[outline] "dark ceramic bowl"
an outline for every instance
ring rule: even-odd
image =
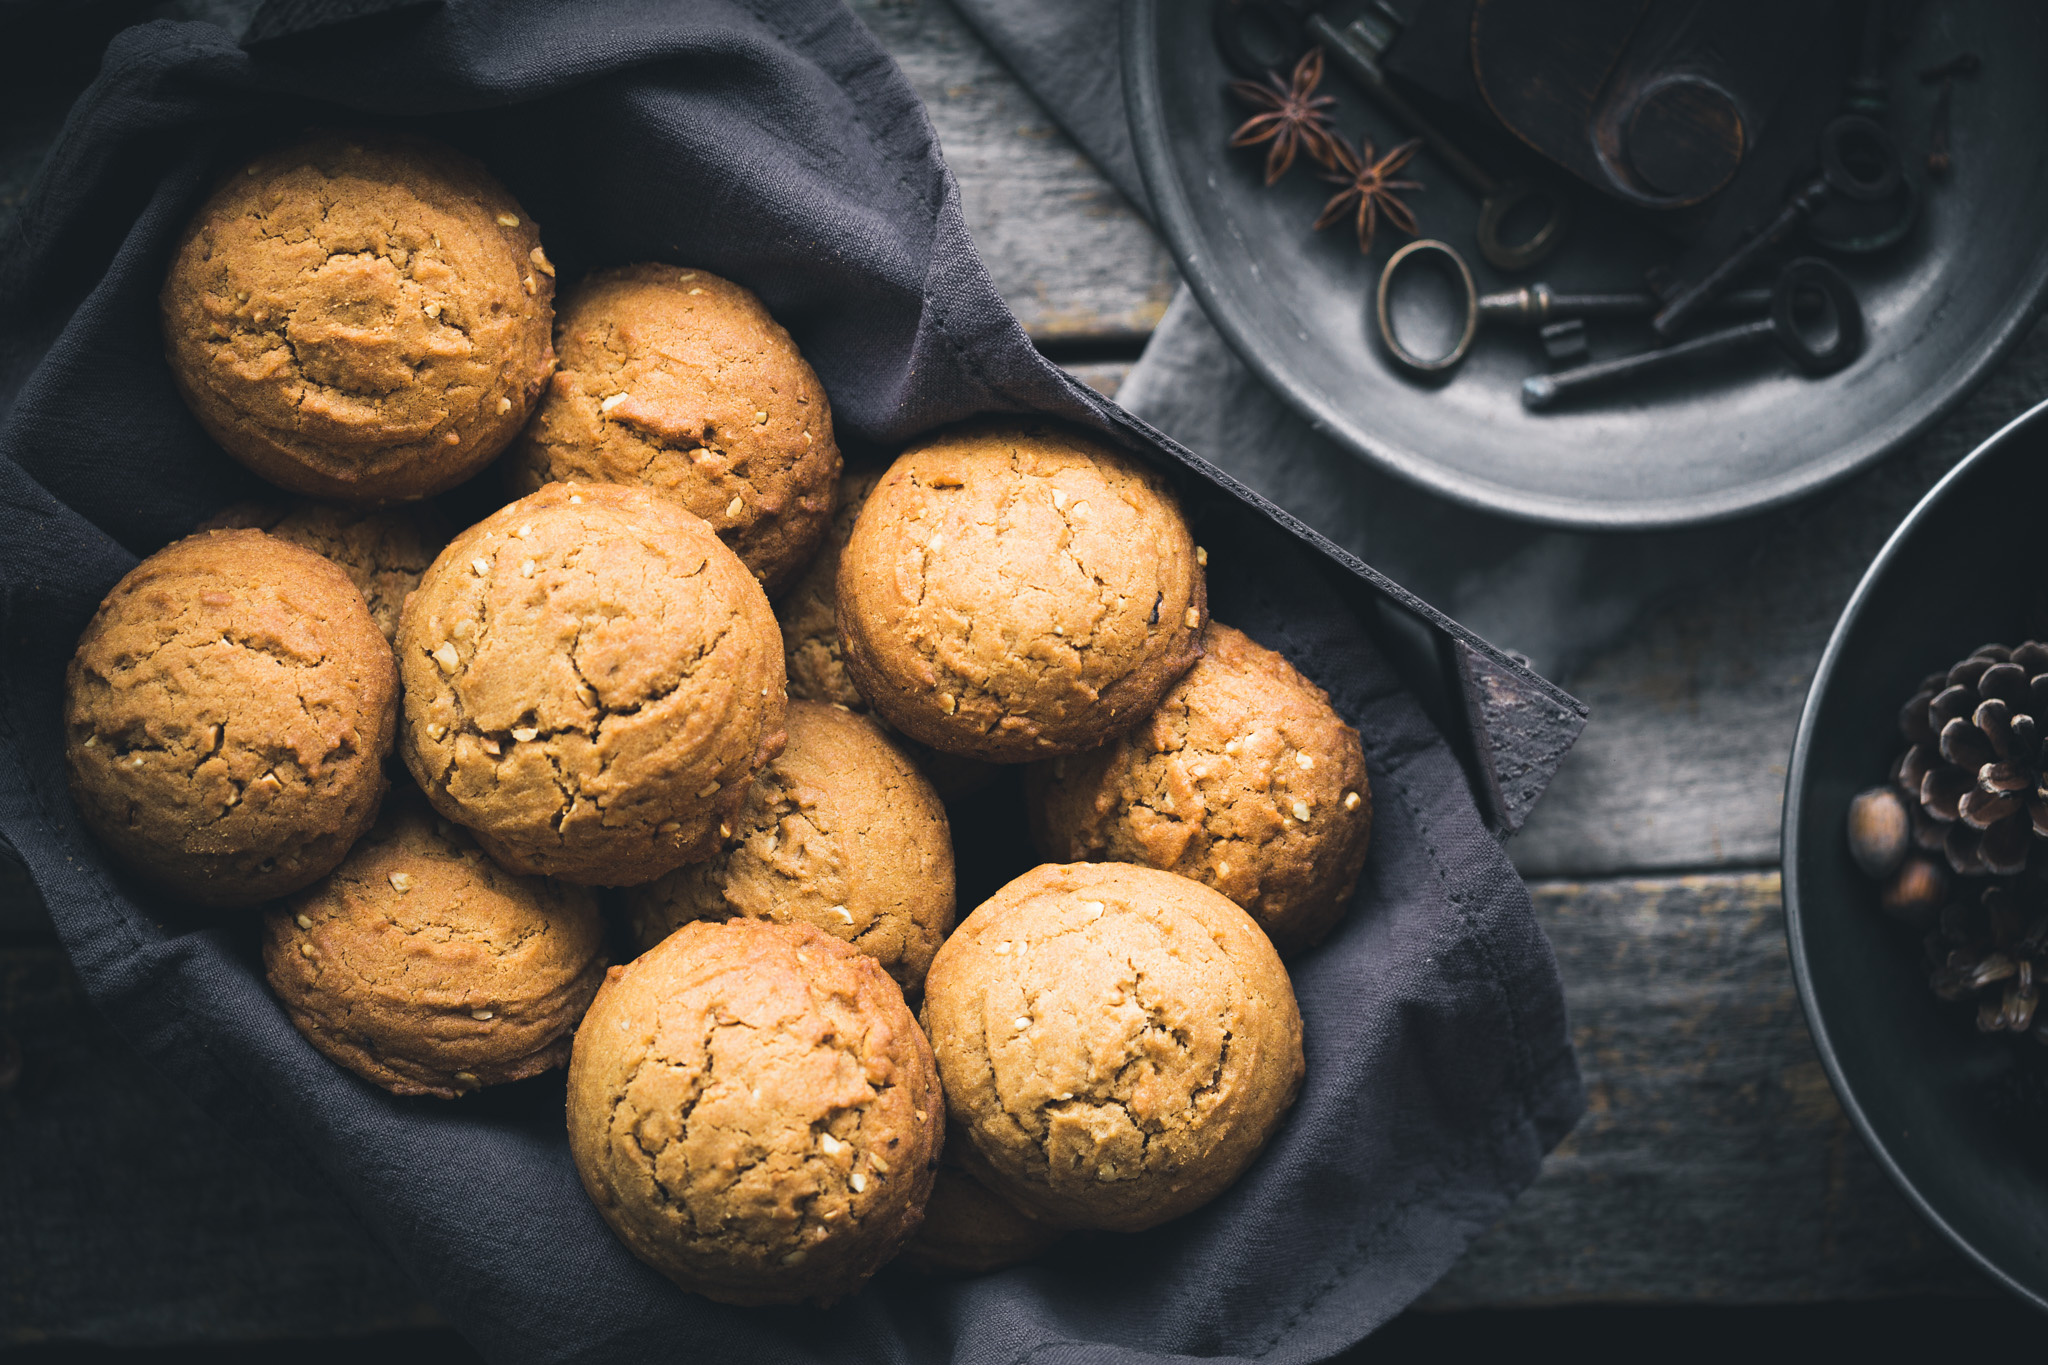
[[[1991,1275],[2038,1307],[2048,1308],[2048,1050],[2030,1039],[1978,1033],[1967,1007],[1937,1001],[1930,992],[1918,935],[1888,920],[1876,907],[1876,887],[1851,864],[1846,841],[1846,806],[1857,790],[1881,783],[1902,746],[1895,716],[1920,679],[1986,643],[2041,637],[2048,585],[2042,566],[2043,508],[2048,506],[2048,402],[1991,437],[1932,490],[1892,536],[1856,590],[1822,658],[1801,720],[1790,766],[1783,830],[1784,893],[1793,970],[1817,1048],[1840,1101],[1887,1172],[1932,1224]]]
[[[1244,362],[1311,424],[1362,459],[1460,503],[1520,518],[1576,528],[1640,529],[1724,519],[1801,497],[1879,458],[1934,423],[2025,334],[2048,287],[2048,6],[2013,4],[1917,6],[1911,38],[1890,61],[1891,128],[1923,188],[1920,223],[1904,242],[1876,256],[1838,258],[1861,300],[1870,342],[1853,365],[1823,378],[1806,379],[1769,348],[1668,375],[1552,412],[1528,413],[1519,401],[1521,381],[1546,365],[1534,330],[1483,326],[1464,366],[1438,383],[1411,378],[1392,367],[1367,316],[1381,266],[1403,236],[1383,226],[1368,258],[1344,230],[1307,230],[1331,187],[1299,168],[1271,190],[1261,187],[1262,151],[1227,151],[1225,141],[1246,112],[1224,93],[1231,76],[1211,36],[1212,0],[1124,0],[1122,58],[1129,127],[1158,225],[1205,312]],[[1410,199],[1426,235],[1450,242],[1469,263],[1482,293],[1544,280],[1559,290],[1640,290],[1644,268],[1671,261],[1678,247],[1643,217],[1574,187],[1575,221],[1554,256],[1511,276],[1491,268],[1475,250],[1476,199],[1425,151],[1408,168],[1428,189]],[[1934,187],[1922,175],[1934,91],[1914,71],[1963,50],[1982,56],[1982,74],[1953,94],[1954,173]],[[1353,140],[1368,132],[1382,151],[1402,138],[1332,64],[1323,88],[1338,98],[1338,126]],[[1651,344],[1644,324],[1595,323],[1594,353],[1602,359]],[[1340,22],[1365,0],[1325,0]]]

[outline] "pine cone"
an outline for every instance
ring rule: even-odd
[[[1894,781],[1917,802],[1913,838],[1923,849],[1942,849],[1951,867],[1961,876],[2014,875],[2026,870],[2031,857],[2048,863],[2048,852],[2035,853],[2048,842],[2048,785],[2044,785],[2044,742],[2048,733],[2048,645],[2030,641],[2015,649],[1986,644],[1945,673],[1930,676],[1900,711],[1899,726],[1911,746],[1895,768]]]
[[[1937,997],[1949,1001],[1978,1000],[1977,1025],[1981,1031],[2032,1032],[2037,1041],[2048,1043],[2048,1015],[2037,1016],[2040,982],[2048,973],[2048,902],[2035,882],[2024,887],[1993,884],[1973,898],[1958,899],[1942,910],[1938,928],[1925,940],[1930,960],[1934,965],[1930,983]]]

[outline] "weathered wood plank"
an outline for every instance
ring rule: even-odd
[[[1917,1293],[1991,1293],[1990,1284],[1916,1214],[1883,1174],[1837,1104],[1811,1043],[1791,980],[1776,873],[1534,885],[1537,910],[1559,956],[1590,1112],[1547,1162],[1539,1179],[1424,1302],[1427,1307],[1524,1307],[1579,1301],[1758,1303]]]
[[[1777,863],[1785,766],[1808,684],[1837,617],[1885,539],[1929,487],[1982,440],[2048,394],[2048,325],[2041,325],[1975,395],[1913,447],[1822,497],[1767,517],[1762,528],[1736,526],[1703,543],[1688,538],[1684,552],[1720,557],[1707,585],[1653,611],[1587,664],[1559,681],[1592,705],[1592,721],[1511,851],[1517,865],[1528,876],[1590,876],[1664,869],[1759,866]]]
[[[1125,340],[1134,353],[1163,313],[1178,277],[1170,256],[1149,227],[948,5],[939,0],[852,0],[851,7],[895,58],[927,106],[961,193],[970,230],[1001,293],[1031,335],[1042,344],[1071,340]]]

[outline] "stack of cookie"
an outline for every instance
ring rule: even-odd
[[[824,387],[756,295],[700,269],[650,263],[593,271],[553,309],[555,269],[528,214],[475,162],[415,138],[324,136],[236,169],[191,223],[161,296],[168,359],[195,417],[232,457],[301,500],[241,504],[139,565],[102,602],[70,666],[65,723],[73,794],[85,822],[133,875],[200,906],[261,907],[265,967],[286,1015],[326,1057],[392,1094],[451,1098],[568,1064],[568,1142],[589,1194],[627,1247],[682,1286],[731,1303],[827,1301],[854,1291],[901,1250],[920,1269],[975,1274],[1043,1254],[1066,1229],[1140,1230],[1200,1207],[1234,1182],[1274,1133],[1302,1083],[1301,1021],[1281,954],[1313,946],[1343,914],[1365,861],[1372,813],[1360,737],[1286,660],[1207,616],[1206,563],[1165,480],[1092,436],[1020,419],[982,419],[918,441],[885,469],[843,473]],[[1009,883],[956,926],[949,798],[1019,763],[1042,865]],[[503,505],[458,534],[425,499],[479,476]]]

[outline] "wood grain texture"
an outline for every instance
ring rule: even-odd
[[[1878,550],[1919,498],[1984,439],[2048,394],[2048,325],[2038,324],[2020,348],[1961,407],[1908,449],[1817,499],[1689,541],[1686,552],[1717,557],[1704,585],[1651,609],[1606,650],[1558,681],[1592,706],[1592,721],[1510,851],[1525,876],[1590,876],[1642,871],[1776,865],[1787,759],[1808,685],[1837,618]]]
[[[999,290],[1032,337],[1043,345],[1079,340],[1125,342],[1134,354],[1163,314],[1179,276],[1170,256],[1149,227],[950,7],[937,0],[851,0],[851,7],[893,56],[927,106],[948,163],[958,181],[969,228]]]
[[[1836,1102],[1810,1040],[1791,979],[1776,872],[1643,880],[1540,883],[1532,887],[1538,914],[1560,958],[1575,1045],[1590,1101],[1587,1115],[1547,1161],[1538,1180],[1423,1303],[1429,1308],[1528,1306],[1587,1301],[1761,1303],[1916,1293],[1990,1294],[1992,1286],[1920,1218],[1884,1175]]]

